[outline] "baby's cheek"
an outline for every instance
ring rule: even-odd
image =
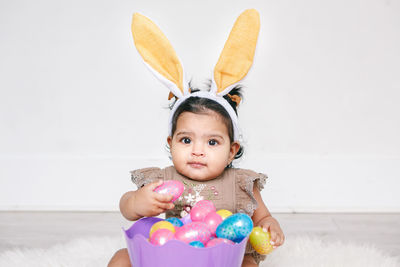
[[[173,161],[174,166],[176,170],[180,173],[185,175],[186,177],[187,175],[187,174],[185,170],[184,165],[179,162],[181,161]]]
[[[180,169],[182,169],[183,165],[183,161],[184,159],[180,153],[174,152],[175,153],[171,153],[172,159],[174,165],[177,170]]]
[[[216,162],[216,160],[211,170],[212,174],[212,176],[216,177],[220,175],[225,169],[228,164],[227,165],[225,161]]]

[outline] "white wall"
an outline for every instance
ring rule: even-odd
[[[400,2],[391,0],[279,1],[148,1],[82,1],[18,0],[0,2],[0,210],[117,210],[119,198],[123,192],[134,188],[130,181],[129,170],[149,166],[165,166],[170,164],[165,148],[167,117],[167,90],[156,81],[142,63],[133,45],[130,29],[132,12],[138,11],[152,18],[170,39],[185,65],[195,84],[200,85],[209,77],[235,19],[244,9],[254,7],[260,11],[262,26],[254,65],[245,83],[245,98],[239,114],[246,141],[246,154],[238,166],[266,173],[271,177],[262,195],[271,211],[400,211],[399,181],[400,177]]]

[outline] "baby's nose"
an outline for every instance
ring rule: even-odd
[[[192,155],[195,156],[200,157],[204,156],[204,152],[200,151],[192,151]]]
[[[194,156],[201,157],[199,156],[204,156],[204,150],[202,145],[201,144],[197,144],[195,143],[192,150],[192,155]]]

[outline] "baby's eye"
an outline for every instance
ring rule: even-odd
[[[191,142],[190,138],[185,137],[181,139],[181,142],[185,144],[190,144]]]
[[[210,146],[214,146],[218,144],[218,141],[214,140],[216,139],[212,139],[208,141],[208,143]]]

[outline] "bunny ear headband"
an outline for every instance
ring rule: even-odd
[[[256,45],[260,26],[259,15],[255,9],[250,9],[244,11],[237,19],[232,29],[217,63],[215,67],[210,91],[200,91],[193,93],[190,92],[188,81],[186,79],[183,66],[175,51],[169,41],[159,28],[148,18],[138,13],[134,13],[132,21],[132,32],[135,45],[143,59],[145,64],[150,70],[170,91],[177,99],[170,116],[169,131],[171,135],[172,121],[173,115],[180,104],[190,97],[195,96],[211,99],[222,105],[229,114],[233,124],[234,136],[234,140],[238,141],[240,135],[237,116],[233,108],[223,96],[229,93],[247,74],[253,62]],[[237,104],[241,100],[236,100]]]

